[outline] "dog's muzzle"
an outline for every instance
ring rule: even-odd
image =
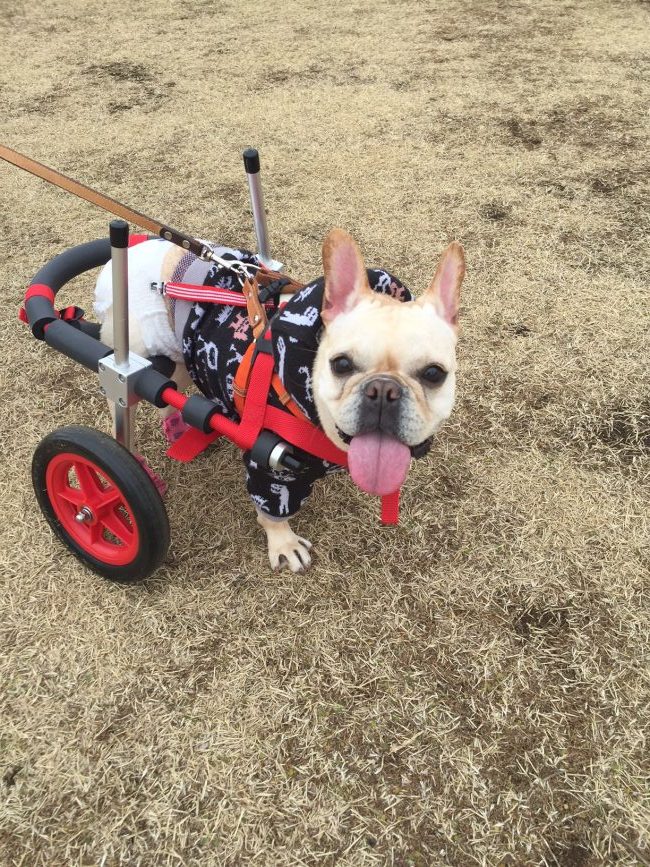
[[[400,416],[402,403],[403,387],[395,378],[387,376],[378,376],[364,382],[361,387],[361,395],[359,409],[359,428],[358,433],[366,433],[378,431],[399,439]]]
[[[379,431],[402,441],[399,434],[400,422],[400,416],[404,391],[403,386],[395,378],[388,376],[378,376],[366,381],[361,387],[361,394],[358,417],[359,421],[354,435]],[[425,456],[431,448],[433,436],[420,443],[409,447],[413,458],[417,459]],[[345,444],[349,445],[354,436],[343,431],[337,427],[338,435]]]

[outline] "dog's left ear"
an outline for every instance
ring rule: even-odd
[[[460,295],[460,291],[465,272],[465,261],[463,248],[458,242],[454,241],[447,247],[442,256],[431,284],[420,300],[421,303],[433,303],[438,313],[453,327],[457,328]]]
[[[326,325],[341,313],[349,311],[368,293],[372,294],[363,257],[357,244],[351,236],[341,229],[335,228],[330,231],[324,240],[322,253],[325,278],[325,283],[322,318]]]

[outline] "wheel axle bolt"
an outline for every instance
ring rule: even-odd
[[[85,523],[91,520],[93,516],[91,510],[87,506],[83,506],[80,510],[75,516],[75,520],[79,523]]]

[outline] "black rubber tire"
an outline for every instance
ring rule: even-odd
[[[167,513],[159,492],[143,468],[130,452],[108,435],[84,426],[66,426],[53,431],[40,442],[34,454],[32,464],[32,481],[39,506],[55,534],[80,560],[95,572],[113,581],[127,583],[138,581],[152,574],[165,560],[170,541],[170,531]],[[129,506],[129,515],[138,532],[137,552],[131,561],[123,565],[109,564],[93,556],[74,539],[61,523],[54,510],[46,485],[46,474],[50,462],[61,453],[75,454],[92,462],[110,477]]]

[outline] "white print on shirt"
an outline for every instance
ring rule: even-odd
[[[216,371],[218,368],[218,348],[214,342],[206,342],[199,334],[199,339],[204,344],[196,350],[196,357],[198,358],[202,352],[206,358],[206,363],[209,369]]]
[[[268,501],[264,498],[259,495],[251,495],[251,498],[257,507],[261,510],[268,512]]]
[[[308,307],[304,313],[295,313],[285,310],[281,317],[283,321],[294,325],[312,327],[317,321],[319,317],[319,310],[315,307]]]
[[[192,330],[196,330],[200,320],[200,318],[204,315],[205,311],[198,303],[194,305],[193,311],[195,318],[191,325]]]
[[[309,297],[313,291],[315,287],[314,285],[310,285],[303,288],[295,297],[296,301],[301,303]]]
[[[270,489],[273,494],[280,496],[279,515],[285,515],[289,513],[289,490],[286,485],[271,482]]]
[[[229,355],[226,366],[230,366],[234,364],[239,365],[243,358],[243,354],[239,353],[235,344],[231,344],[229,348]]]
[[[304,378],[304,383],[305,395],[307,400],[310,404],[314,402],[311,371],[308,366],[302,366],[298,368],[298,374],[303,374]]]
[[[284,382],[284,372],[286,352],[286,345],[283,337],[281,336],[277,340],[278,360],[278,370],[277,368],[278,375],[281,381]]]
[[[222,325],[228,321],[228,319],[231,315],[233,310],[233,306],[223,306],[220,310],[216,318],[217,324]]]

